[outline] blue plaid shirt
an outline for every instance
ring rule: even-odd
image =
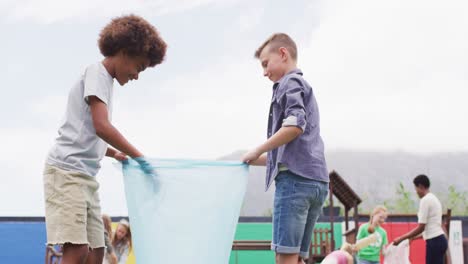
[[[302,73],[299,69],[295,69],[284,76],[273,85],[273,94],[269,113],[267,137],[269,138],[278,131],[281,127],[292,126],[299,127],[304,132],[292,141],[268,152],[267,159],[266,191],[268,189],[279,171],[279,167],[286,167],[289,171],[306,178],[325,182],[329,182],[329,178],[324,153],[324,144],[320,135],[319,112],[317,104],[311,86],[302,78]]]

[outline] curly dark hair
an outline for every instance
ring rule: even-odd
[[[156,28],[140,16],[134,15],[126,15],[120,17],[114,18],[109,24],[104,27],[100,33],[98,43],[101,53],[106,57],[115,55],[120,51],[124,51],[127,55],[137,57],[142,56],[148,58],[150,62],[149,66],[152,67],[163,62],[166,52],[167,45],[159,34]]]

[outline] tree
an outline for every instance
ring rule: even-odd
[[[446,198],[446,202],[447,208],[453,209],[452,210],[452,214],[455,215],[468,215],[468,206],[467,197],[468,195],[466,191],[462,192],[458,192],[454,186],[450,185],[448,189],[447,197]]]
[[[396,190],[397,199],[393,201],[392,200],[388,200],[384,201],[384,206],[388,208],[393,213],[409,214],[413,214],[417,212],[417,208],[415,203],[412,198],[412,192],[406,190],[402,182],[400,182]]]

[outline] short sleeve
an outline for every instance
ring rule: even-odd
[[[429,210],[429,205],[428,200],[423,198],[422,200],[421,198],[418,214],[418,223],[425,224],[427,224],[428,220]]]
[[[366,224],[364,224],[360,226],[358,232],[356,240],[357,240],[361,239],[365,237],[364,231]]]
[[[95,96],[105,103],[107,105],[109,104],[110,96],[111,91],[108,83],[107,76],[103,74],[100,65],[92,65],[86,69],[84,80],[84,99],[89,105],[89,100],[88,100],[90,96]]]

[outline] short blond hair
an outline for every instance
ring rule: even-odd
[[[375,228],[373,228],[372,229],[371,224],[373,221],[374,216],[379,213],[382,212],[386,214],[387,214],[388,211],[386,207],[382,205],[379,205],[375,207],[370,215],[369,220],[368,233],[373,233],[375,230]]]
[[[279,47],[283,47],[287,49],[291,56],[294,61],[297,61],[297,48],[296,44],[289,35],[288,35],[284,33],[275,33],[266,40],[255,52],[254,57],[258,59],[259,58],[261,53],[265,48],[268,45],[270,50],[275,50],[281,48]]]

